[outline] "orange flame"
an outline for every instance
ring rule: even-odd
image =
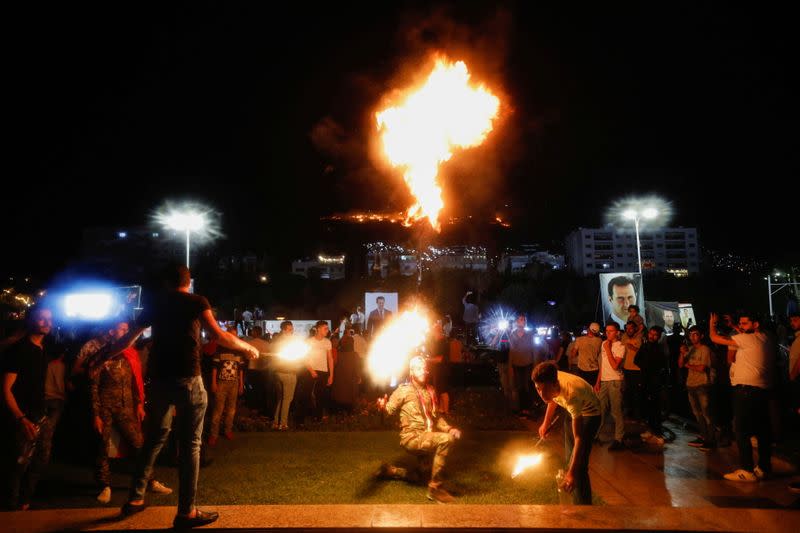
[[[417,202],[407,210],[406,225],[425,217],[438,232],[440,228],[438,217],[444,205],[441,187],[437,181],[439,165],[451,158],[453,149],[474,147],[482,143],[492,128],[492,123],[499,111],[499,99],[483,86],[472,87],[469,83],[470,75],[464,62],[449,63],[439,58],[432,72],[420,88],[408,92],[403,103],[376,113],[377,124],[386,156],[392,165],[404,167],[404,178]]]

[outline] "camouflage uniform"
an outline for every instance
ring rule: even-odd
[[[226,349],[219,349],[218,353],[214,356],[213,363],[217,371],[217,389],[214,395],[214,404],[211,419],[210,437],[216,437],[219,433],[220,421],[224,417],[224,430],[225,434],[232,433],[238,398],[239,385],[245,362],[244,357],[237,352]]]
[[[98,365],[91,378],[92,409],[94,416],[99,417],[103,423],[102,441],[96,463],[96,480],[103,486],[111,486],[111,475],[108,457],[108,449],[111,436],[112,423],[116,426],[122,437],[137,451],[143,446],[143,438],[141,426],[136,414],[136,406],[142,402],[130,363],[120,354]]]
[[[445,464],[445,460],[454,441],[454,437],[449,432],[451,426],[438,414],[435,402],[435,390],[430,386],[420,387],[412,383],[401,384],[393,393],[386,404],[386,411],[390,415],[399,410],[401,427],[400,444],[409,453],[422,457],[433,455],[431,478],[429,486],[437,487],[442,483],[441,475]],[[393,477],[409,479],[408,471],[399,467],[393,467]]]

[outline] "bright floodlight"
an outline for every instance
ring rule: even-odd
[[[206,240],[212,235],[218,234],[218,231],[213,228],[213,222],[209,218],[210,211],[206,208],[197,204],[187,204],[180,206],[173,206],[168,204],[159,210],[155,215],[156,222],[172,230],[184,233],[186,245],[186,266],[189,267],[191,234],[194,233],[196,238]]]
[[[186,212],[174,212],[169,214],[165,219],[165,224],[168,228],[179,231],[198,231],[204,228],[206,224],[206,220],[203,214],[192,211]]]
[[[652,219],[658,216],[658,210],[652,207],[650,207],[645,209],[642,213],[643,217],[648,219]]]
[[[618,222],[620,218],[633,222],[636,236],[638,270],[641,274],[641,255],[640,232],[641,226],[650,229],[664,225],[671,215],[671,205],[661,198],[651,195],[651,196],[635,198],[631,197],[618,199],[607,213],[607,220],[611,223]],[[608,267],[604,264],[604,268]]]
[[[65,296],[65,312],[68,317],[97,320],[107,317],[111,313],[113,302],[113,298],[111,294],[107,293],[76,293]]]

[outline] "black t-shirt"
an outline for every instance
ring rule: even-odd
[[[9,347],[2,355],[2,373],[15,373],[17,377],[12,387],[12,391],[19,408],[30,420],[35,421],[44,414],[44,390],[47,362],[44,350],[30,341],[28,335]]]
[[[202,296],[176,291],[171,291],[155,295],[152,302],[147,305],[137,321],[140,326],[152,326],[152,338],[153,342],[148,362],[148,375],[154,379],[163,380],[186,378],[200,375],[201,345],[200,341],[201,315],[211,307],[208,300]]]
[[[566,371],[569,367],[569,360],[568,347],[571,341],[562,340],[560,344],[560,348],[563,348],[563,353],[561,357],[558,362],[558,366],[559,370]]]

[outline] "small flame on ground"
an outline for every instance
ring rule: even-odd
[[[527,469],[540,464],[543,457],[541,453],[537,453],[535,454],[522,455],[518,457],[517,461],[511,476],[513,478],[515,478]]]

